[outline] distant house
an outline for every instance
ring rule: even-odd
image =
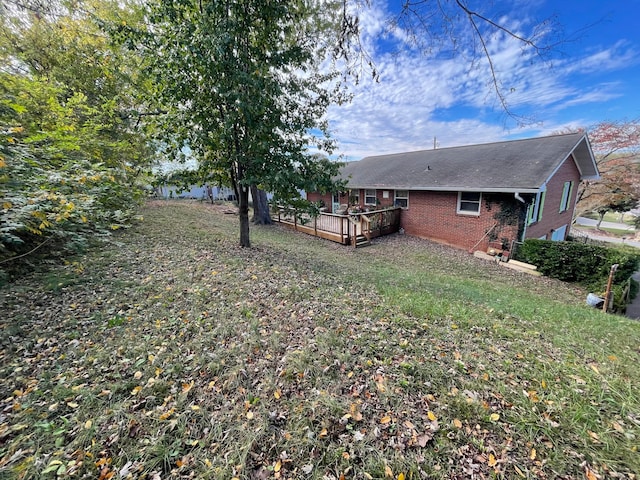
[[[191,185],[185,188],[172,185],[162,185],[157,187],[155,192],[157,196],[165,199],[174,198],[208,200],[209,195],[208,194],[206,185]],[[228,187],[211,186],[211,194],[214,200],[235,201],[235,195],[233,189]]]
[[[492,143],[367,157],[344,165],[341,175],[348,183],[348,191],[325,195],[308,193],[309,201],[323,201],[329,212],[336,212],[346,205],[373,210],[394,206],[402,207],[400,225],[407,234],[430,239],[470,250],[484,250],[494,245],[498,248],[509,249],[512,242],[532,238],[565,240],[572,222],[579,181],[598,179],[599,173],[588,139],[585,134],[577,133]]]

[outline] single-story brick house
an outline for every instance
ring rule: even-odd
[[[571,225],[580,181],[599,179],[599,173],[587,136],[580,133],[535,138],[367,157],[359,161],[347,163],[341,171],[342,178],[346,179],[348,191],[324,195],[310,192],[307,197],[310,201],[321,201],[334,213],[343,205],[372,210],[399,205],[402,209],[400,225],[407,234],[430,239],[470,250],[484,250],[497,244],[496,248],[509,249],[512,242],[532,238],[565,240]]]

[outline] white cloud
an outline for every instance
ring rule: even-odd
[[[635,51],[622,41],[608,48],[557,61],[554,66],[536,61],[532,53],[523,51],[522,44],[504,34],[496,34],[488,38],[487,46],[491,54],[496,74],[509,105],[517,113],[531,115],[542,123],[518,129],[513,121],[502,111],[493,86],[486,58],[477,58],[471,63],[470,56],[449,58],[421,55],[404,44],[403,31],[397,30],[393,39],[404,48],[394,54],[383,51],[375,40],[385,32],[387,12],[377,1],[371,7],[360,12],[364,43],[375,62],[380,78],[379,84],[365,74],[359,84],[351,86],[354,97],[350,104],[330,108],[329,116],[332,133],[339,141],[339,153],[352,160],[369,155],[432,148],[434,136],[441,147],[500,140],[516,136],[533,136],[561,130],[567,126],[593,123],[595,119],[575,110],[578,106],[595,106],[617,98],[622,87],[620,82],[610,81],[589,85],[579,82],[592,73],[621,69],[638,58]],[[524,30],[524,23],[505,17],[505,23]],[[562,118],[570,111],[575,111],[576,119]],[[513,130],[506,129],[504,125],[511,125]]]
[[[619,41],[612,46],[603,50],[599,50],[592,52],[576,61],[564,65],[566,74],[587,74],[596,72],[599,73],[620,69],[640,61],[640,57],[638,51],[630,46],[624,41]]]

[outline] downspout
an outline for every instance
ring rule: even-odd
[[[525,237],[526,239],[527,220],[526,215],[527,217],[527,213],[525,211],[525,217],[522,235],[520,241],[524,241]],[[526,205],[526,202],[517,190],[514,194],[514,198],[520,202]]]

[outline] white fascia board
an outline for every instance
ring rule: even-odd
[[[512,187],[508,188],[504,187],[497,188],[458,186],[448,186],[426,187],[381,185],[375,186],[371,185],[365,186],[347,185],[347,188],[352,189],[365,189],[388,190],[400,190],[419,191],[458,192],[463,191],[489,193],[537,193],[541,191],[545,188],[546,184],[536,188],[518,188]]]

